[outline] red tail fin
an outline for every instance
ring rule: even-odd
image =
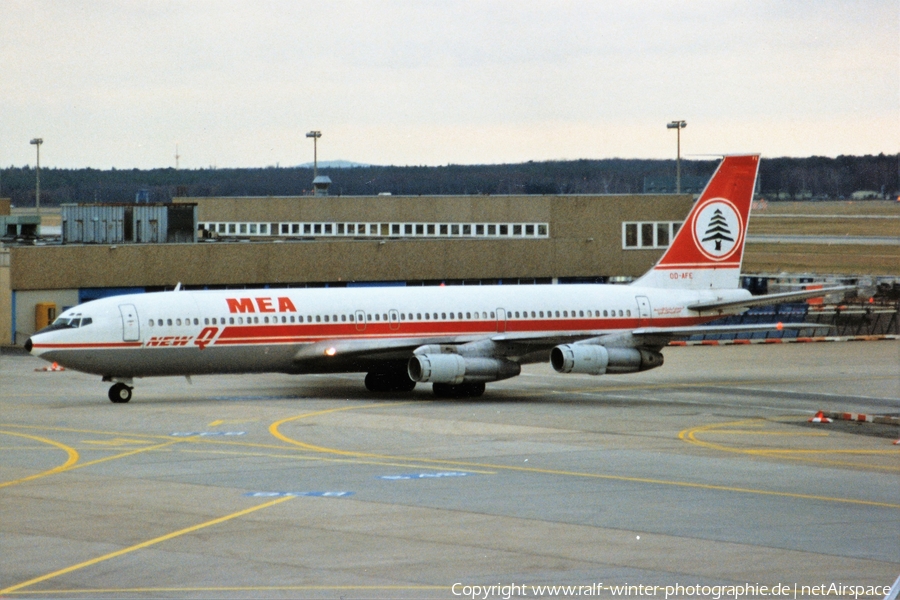
[[[642,286],[699,289],[738,287],[749,214],[759,163],[759,155],[729,156],[724,158],[660,261],[634,284]]]

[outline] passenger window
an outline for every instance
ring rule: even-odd
[[[417,313],[416,316],[417,320],[421,320],[422,318],[420,313]]]
[[[579,315],[580,317],[584,317],[584,313],[583,311],[579,311]]]
[[[172,319],[167,319],[166,322],[168,326],[172,326]]]
[[[193,321],[194,325],[199,325],[199,320],[198,318],[194,318]]]
[[[535,311],[531,311],[531,316],[532,318],[536,318],[536,314]]]
[[[606,317],[608,316],[608,311],[606,310],[603,311],[603,316]]]
[[[466,314],[466,319],[470,319],[471,317],[470,318],[470,314],[468,311]]]
[[[353,314],[349,314],[351,315],[348,315],[348,319],[350,322],[354,322],[355,319]]]
[[[234,319],[235,318],[231,317],[229,319],[229,324],[234,324]]]
[[[154,324],[154,323],[153,319],[150,319],[149,321],[149,325],[151,328]]]
[[[542,319],[544,317],[544,313],[545,312],[541,311],[540,310],[539,315]]]
[[[336,315],[332,315],[333,321],[334,322],[338,322],[338,316]]]
[[[321,322],[321,317],[320,315],[316,315],[315,320],[317,323]]]
[[[425,313],[425,320],[429,320],[430,316],[429,313]]]
[[[629,316],[630,318],[631,314],[631,310],[629,310],[631,309],[627,310],[627,316]]]
[[[624,316],[622,310],[619,310],[618,312],[620,317]]]

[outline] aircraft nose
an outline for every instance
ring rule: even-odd
[[[29,337],[26,341],[24,345],[26,352],[31,353],[33,346],[33,344],[31,338]]]

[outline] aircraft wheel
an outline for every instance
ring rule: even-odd
[[[369,391],[378,392],[407,392],[411,391],[415,388],[416,382],[410,379],[406,373],[396,373],[370,372],[366,374],[365,385]]]
[[[125,403],[129,402],[132,396],[132,388],[122,383],[117,383],[109,388],[109,399],[114,403]]]
[[[479,397],[483,395],[485,391],[486,387],[485,382],[474,383],[468,384],[469,388],[467,396],[472,397]]]
[[[441,383],[433,383],[433,391],[436,396],[443,398],[454,398],[479,397],[483,395],[485,391],[485,382],[478,382],[474,383],[451,384]]]

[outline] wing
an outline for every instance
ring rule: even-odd
[[[779,323],[773,324],[723,325],[706,325],[675,327],[645,327],[630,331],[602,331],[594,330],[538,333],[528,332],[485,335],[416,337],[386,339],[356,338],[325,340],[305,345],[293,355],[295,364],[328,371],[353,370],[365,370],[369,366],[381,363],[408,361],[416,350],[426,346],[452,348],[452,352],[475,356],[502,358],[522,363],[544,361],[553,347],[562,344],[597,344],[609,347],[646,348],[658,350],[673,340],[700,334],[716,334],[769,331],[786,329],[795,330],[828,327],[815,323]]]
[[[688,306],[687,308],[702,314],[736,308],[745,308],[783,303],[819,297],[839,292],[844,292],[857,289],[856,286],[838,286],[835,287],[774,294],[759,296],[733,301],[715,301],[703,302]]]

